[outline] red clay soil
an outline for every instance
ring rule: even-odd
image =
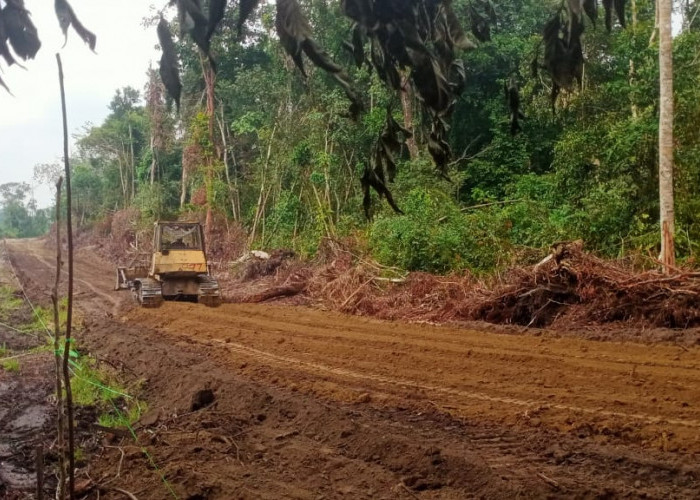
[[[113,438],[80,474],[88,498],[125,498],[122,489],[144,499],[176,498],[610,498],[615,497],[696,498],[700,487],[700,347],[663,343],[599,342],[541,331],[536,335],[512,335],[464,328],[382,321],[300,307],[257,304],[225,304],[216,310],[189,303],[167,303],[159,309],[133,308],[129,297],[112,292],[112,267],[83,248],[76,259],[78,300],[87,324],[79,345],[133,379],[141,379],[151,411],[142,418],[137,441]],[[14,265],[33,296],[48,297],[53,251],[37,240],[8,241]]]

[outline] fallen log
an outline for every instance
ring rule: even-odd
[[[304,291],[307,287],[308,281],[299,281],[271,288],[259,293],[243,298],[240,302],[247,303],[261,303],[276,298],[294,296]]]

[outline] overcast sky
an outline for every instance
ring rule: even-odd
[[[156,67],[160,56],[155,49],[157,38],[155,27],[143,28],[143,18],[151,16],[156,10],[148,0],[69,0],[81,22],[98,36],[95,55],[70,28],[67,45],[63,48],[64,39],[57,22],[52,2],[44,0],[24,0],[38,30],[42,45],[36,59],[25,62],[26,71],[16,66],[8,67],[2,62],[0,75],[12,92],[14,97],[0,88],[0,184],[8,182],[27,182],[32,184],[33,168],[36,164],[62,161],[63,144],[58,73],[55,54],[60,52],[64,68],[69,134],[77,133],[87,121],[99,125],[108,113],[108,105],[117,88],[131,85],[142,92],[146,81],[146,71],[151,63]],[[40,206],[50,206],[53,195],[50,188],[36,186],[35,195]],[[160,8],[167,4],[167,0],[155,4]]]

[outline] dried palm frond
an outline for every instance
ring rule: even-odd
[[[224,18],[227,0],[210,0],[209,7],[207,27],[205,38],[208,44],[209,44],[214,32],[217,28],[219,24]]]
[[[3,10],[0,10],[0,54],[8,65],[9,66],[17,63],[10,51],[7,43],[8,41],[8,35],[6,31],[4,21],[3,14]]]
[[[246,22],[254,10],[256,9],[260,2],[260,0],[240,0],[239,7],[239,14],[236,27],[238,36],[240,38],[242,38],[242,33],[243,27]]]
[[[179,111],[179,109],[182,86],[179,74],[179,64],[175,47],[171,32],[167,22],[162,16],[157,28],[157,32],[162,51],[162,55],[160,61],[159,73],[168,94],[175,102]]]
[[[607,31],[610,32],[612,28],[613,1],[614,0],[603,0],[603,5],[605,12],[605,23]]]
[[[504,82],[504,86],[506,102],[508,106],[510,114],[510,129],[511,135],[515,136],[521,129],[519,122],[519,119],[524,119],[525,117],[520,109],[520,97],[518,83],[517,79],[515,75],[511,75],[508,81]]]
[[[615,11],[621,26],[624,28],[626,25],[625,12],[625,8],[626,0],[614,0]]]
[[[363,192],[363,207],[365,212],[365,216],[369,219],[371,218],[371,199],[370,188],[374,189],[380,196],[385,198],[391,207],[396,213],[403,214],[403,212],[396,204],[391,193],[387,187],[385,182],[378,174],[378,169],[374,169],[369,165],[365,165],[365,169],[361,181]]]
[[[598,0],[583,0],[583,8],[586,14],[589,18],[595,27],[598,15]]]
[[[2,11],[2,15],[4,30],[16,55],[24,60],[33,59],[36,55],[41,45],[36,28],[31,20],[29,11],[24,6],[23,0],[6,0],[6,4]]]
[[[178,16],[180,27],[180,35],[183,36],[187,32],[195,43],[207,58],[214,72],[217,72],[217,66],[215,61],[210,52],[210,39],[216,27],[215,25],[209,35],[210,20],[203,12],[199,0],[176,0],[178,11]],[[222,5],[216,6],[215,4],[214,9],[221,9]],[[219,15],[215,11],[213,21]],[[223,11],[221,15],[223,18]]]
[[[552,80],[551,104],[553,113],[555,109],[555,103],[561,89],[571,89],[575,81],[580,85],[582,80],[584,58],[581,41],[581,36],[584,30],[583,23],[575,15],[571,15],[567,23],[563,18],[566,12],[560,9],[545,26],[543,33],[544,51],[544,66]]]
[[[68,28],[72,25],[74,30],[89,47],[93,51],[95,50],[96,42],[96,35],[84,27],[77,17],[73,9],[67,0],[55,0],[55,10],[60,26],[65,38],[65,43],[67,43],[67,36]]]
[[[350,113],[353,117],[357,116],[363,107],[361,100],[352,88],[349,77],[343,68],[332,60],[328,53],[311,38],[312,31],[309,22],[303,13],[297,0],[277,0],[276,27],[278,35],[285,50],[290,56],[304,77],[307,77],[303,59],[303,53],[318,67],[331,74],[342,87],[351,103]]]

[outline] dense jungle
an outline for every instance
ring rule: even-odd
[[[432,153],[434,120],[409,66],[398,64],[395,77],[384,75],[368,60],[377,55],[371,43],[354,49],[364,36],[341,10],[341,1],[300,1],[315,43],[332,65],[342,67],[343,81],[308,59],[302,74],[279,40],[273,3],[229,8],[209,44],[216,71],[192,36],[174,37],[174,49],[181,63],[181,96],[177,104],[167,95],[157,68],[144,68],[150,77],[145,89],[116,88],[105,123],[84,126],[71,159],[77,223],[81,230],[109,233],[116,220],[131,228],[148,228],[155,219],[200,218],[228,247],[288,248],[303,256],[314,256],[322,239],[349,240],[384,265],[441,273],[464,270],[480,275],[532,260],[532,255],[558,241],[584,240],[586,249],[606,257],[659,255],[658,147],[658,41],[654,34],[654,3],[646,0],[628,1],[621,20],[613,14],[606,24],[603,6],[596,17],[581,16],[583,66],[579,81],[572,82],[552,101],[552,87],[557,84],[543,62],[543,32],[563,4],[558,1],[519,0],[492,2],[454,0],[450,7],[466,34],[452,49],[464,75],[459,89],[449,82],[454,99],[442,133],[446,156],[437,165]],[[676,246],[680,261],[694,262],[700,245],[699,142],[695,129],[698,119],[698,24],[695,1],[676,4],[674,46]],[[34,227],[17,221],[20,191],[4,189],[0,226],[3,235],[36,234]],[[381,198],[385,191],[372,189],[365,210],[364,175],[382,159],[388,174],[382,183],[397,211]],[[59,166],[39,165],[35,176],[50,181]],[[176,11],[164,11],[174,34],[180,23]],[[515,120],[508,96],[509,87],[519,94]],[[255,7],[247,23],[239,23],[240,10]],[[349,110],[351,93],[360,105]],[[47,227],[45,213],[35,225]]]

